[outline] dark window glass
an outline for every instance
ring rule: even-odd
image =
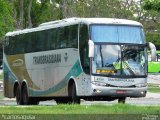
[[[45,44],[47,33],[46,35],[47,31],[38,31],[37,33],[36,31],[37,40],[36,38],[32,40],[36,43],[33,44],[35,44],[35,48],[36,48],[35,52],[42,51],[46,50],[45,49]]]
[[[27,53],[31,52],[31,42],[30,33],[26,33],[28,34],[24,34],[24,37],[25,41],[24,39],[25,43],[25,52]]]
[[[40,31],[28,33],[23,34],[9,37],[9,45],[8,47],[7,45],[5,50],[7,54],[21,54],[26,53],[43,51],[50,50],[66,48],[78,48],[78,25],[70,25],[72,26],[67,26],[59,28],[56,28]]]
[[[36,35],[35,33],[29,33],[29,38],[30,48],[31,50],[29,51],[34,52],[35,52],[39,51],[38,48],[37,42],[38,43],[37,39],[34,38],[36,38],[35,34]]]
[[[11,47],[11,43],[12,37],[9,36],[7,39],[9,39],[9,46],[8,44],[5,48],[5,53],[8,55],[12,54],[10,52]]]
[[[68,46],[69,34],[69,26],[65,26],[67,27],[64,27],[64,31],[63,38],[61,44],[61,48],[66,48]]]
[[[51,50],[54,49],[56,49],[57,35],[57,29],[53,29],[49,30],[51,31],[50,44]]]
[[[45,48],[46,50],[50,50],[51,48],[51,43],[52,35],[52,31],[51,30],[47,30],[47,33],[45,43]]]
[[[58,34],[56,46],[57,49],[62,48],[78,48],[78,25],[74,25],[70,26],[66,26],[61,28],[58,28]]]
[[[15,36],[11,37],[9,44],[9,54],[12,55],[16,53],[15,48],[16,48],[15,44],[16,46],[15,40],[16,42],[16,37],[18,36]]]
[[[79,39],[79,43],[80,57],[82,67],[85,73],[88,74],[90,73],[90,60],[88,56],[88,42],[89,38],[88,31],[88,26],[84,24],[81,24],[80,26]]]
[[[60,27],[62,28],[58,28],[59,33],[58,36],[57,44],[57,48],[66,48],[67,46],[68,37],[69,33],[69,28],[67,27]]]
[[[74,25],[70,26],[70,27],[69,31],[70,29],[69,34],[69,40],[68,47],[77,48],[78,48],[78,25]]]
[[[63,28],[58,28],[57,30],[58,34],[57,32],[58,35],[56,44],[56,48],[59,49],[61,48],[61,40],[63,39],[62,35],[63,37]]]
[[[15,44],[15,48],[14,51],[15,49],[15,54],[23,54],[24,52],[24,43],[23,45],[24,41],[23,42],[24,38],[23,34],[19,34],[21,35],[16,36]]]

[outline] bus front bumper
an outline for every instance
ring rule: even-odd
[[[129,88],[124,87],[126,88],[118,87],[107,87],[92,85],[92,96],[99,96],[114,97],[134,97],[132,98],[137,97],[145,97],[147,92],[147,87],[139,87],[131,88],[127,87]]]

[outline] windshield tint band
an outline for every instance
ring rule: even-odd
[[[90,28],[91,32],[91,40],[93,40],[95,42],[106,42],[123,43],[128,43],[143,44],[145,43],[145,39],[143,30],[141,26],[123,25],[100,25],[94,24],[93,26],[92,24]]]

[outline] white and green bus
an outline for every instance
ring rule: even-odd
[[[145,97],[147,90],[147,54],[146,50],[148,44],[145,42],[145,38],[142,25],[136,21],[118,19],[104,18],[70,18],[41,24],[39,27],[11,32],[6,34],[4,42],[3,64],[4,76],[4,95],[9,98],[16,97],[17,104],[23,105],[36,104],[40,101],[53,99],[58,103],[80,103],[80,99],[89,100],[104,100],[109,101],[118,99],[118,102],[125,102],[126,97]],[[152,58],[154,59],[154,44],[149,44],[149,45],[153,47],[153,54]]]

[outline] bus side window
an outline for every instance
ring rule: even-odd
[[[8,55],[12,55],[12,54],[14,50],[13,46],[14,48],[13,43],[13,36],[9,37],[9,45],[7,47],[7,51]]]
[[[46,42],[45,44],[46,40],[46,37],[47,33],[46,35],[47,31],[45,30],[43,31],[36,32],[38,33],[36,36],[37,39],[35,39],[36,51],[36,52],[39,51],[45,51],[46,48],[45,47]]]
[[[16,52],[15,50],[16,54],[23,54],[24,52],[24,35],[22,34],[16,37],[16,40],[17,38],[15,45],[16,43],[16,50],[15,48]]]
[[[70,29],[69,34],[69,40],[68,47],[73,48],[78,48],[78,25],[72,25],[71,27],[70,25],[69,31]]]
[[[9,49],[10,49],[9,52],[10,50],[10,55],[16,54],[16,42],[17,36],[13,36],[10,42],[11,43]]]
[[[56,45],[56,49],[60,49],[61,47],[61,36],[63,31],[61,29],[63,28],[57,28],[57,38]]]
[[[57,29],[53,28],[55,29],[51,29],[51,33],[50,44],[51,50],[52,50],[56,49],[57,35]]]
[[[66,26],[64,32],[64,41],[63,42],[65,43],[65,47],[66,49],[68,47],[69,39],[70,41],[69,36],[70,27],[68,26]]]
[[[84,24],[81,24],[80,27],[79,40],[79,44],[80,58],[82,67],[85,73],[88,74],[90,73],[90,60],[88,56],[88,43],[89,37],[88,30],[88,26]]]
[[[31,45],[32,40],[31,39],[31,33],[27,33],[27,35],[26,33],[24,37],[25,39],[25,51],[26,53],[33,52],[33,49]]]
[[[35,38],[35,34],[38,34],[36,33],[30,33],[30,40],[29,38],[31,45],[30,43],[31,47],[31,51],[33,52],[37,52],[38,50],[37,49],[38,43]]]
[[[52,31],[51,30],[47,30],[47,31],[46,35],[47,33],[46,37],[45,46],[46,50],[51,50],[51,43],[52,35]]]
[[[66,48],[67,47],[68,35],[68,31],[69,33],[68,28],[67,26],[65,27],[63,27],[59,28],[59,35],[57,43],[57,48]]]

